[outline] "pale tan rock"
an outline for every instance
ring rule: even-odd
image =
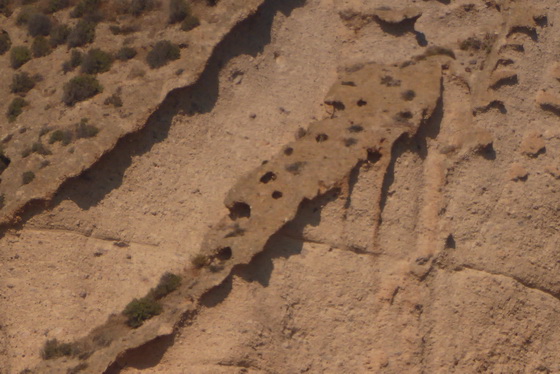
[[[519,163],[515,163],[510,166],[510,169],[508,173],[508,178],[513,181],[525,181],[528,177],[529,173],[525,167],[521,164]]]
[[[521,153],[530,157],[538,157],[538,155],[545,152],[546,148],[546,144],[541,134],[535,131],[531,131],[525,135],[520,145],[520,151]]]
[[[413,6],[401,9],[381,8],[377,9],[372,13],[382,21],[389,23],[396,24],[400,23],[406,20],[418,18],[423,14],[420,8]]]

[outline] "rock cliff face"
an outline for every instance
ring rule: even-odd
[[[269,0],[239,8],[222,0],[214,6],[193,2],[193,13],[200,17],[199,40],[214,34],[206,29],[213,18],[222,20],[214,46],[195,64],[184,55],[174,63],[189,71],[189,80],[174,79],[175,65],[155,70],[161,90],[137,82],[137,99],[154,100],[135,121],[120,118],[129,130],[112,134],[112,143],[59,178],[29,188],[43,188],[33,200],[50,196],[48,204],[26,203],[32,194],[14,192],[26,207],[5,228],[0,239],[1,373],[286,373],[559,372],[559,345],[558,220],[558,113],[557,10],[552,1],[406,1],[396,4],[381,1]],[[122,312],[134,298],[155,302],[161,309],[132,328]],[[158,280],[166,271],[181,276],[180,284],[162,295]],[[94,112],[104,105],[93,99],[69,109],[77,119],[86,106]],[[2,177],[23,172],[9,147],[4,154],[12,160]],[[46,342],[56,340],[62,349],[50,359],[42,359]],[[96,138],[82,140],[84,145],[101,143],[102,127]],[[5,127],[23,137],[13,122]]]

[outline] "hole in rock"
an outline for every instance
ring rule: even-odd
[[[280,199],[283,195],[283,193],[279,191],[275,191],[272,193],[272,197],[275,199]]]
[[[360,107],[367,105],[367,102],[362,99],[361,99],[357,101],[357,105]]]
[[[327,134],[321,133],[322,134],[318,134],[315,139],[319,143],[327,141],[329,137],[328,136]]]
[[[267,172],[267,173],[263,175],[260,179],[260,182],[265,184],[270,182],[271,181],[276,180],[277,177],[275,173],[271,172]]]
[[[232,205],[234,206],[229,207],[230,214],[229,215],[232,220],[235,220],[239,218],[249,218],[251,215],[251,210],[250,206],[246,203],[242,202],[236,202]]]
[[[232,258],[232,251],[231,247],[225,247],[220,249],[219,249],[217,253],[216,258],[220,260],[220,261],[224,261],[228,260]]]
[[[381,154],[378,150],[374,149],[368,149],[367,157],[367,161],[373,164],[377,162],[381,159],[382,155]]]

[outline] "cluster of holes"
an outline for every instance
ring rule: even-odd
[[[398,87],[401,85],[401,81],[392,77],[388,75],[386,75],[381,78],[381,84],[382,84],[388,87]]]
[[[239,218],[250,218],[251,214],[251,208],[247,203],[243,202],[235,202],[229,209],[230,212],[229,217],[233,220],[235,220]]]
[[[271,172],[267,172],[260,178],[260,182],[266,184],[272,181],[276,180],[277,176],[275,173]]]
[[[328,135],[324,133],[321,133],[316,136],[315,140],[319,143],[327,141],[329,139]]]
[[[272,198],[274,199],[278,199],[282,198],[283,194],[281,191],[279,191],[275,190],[272,194]]]

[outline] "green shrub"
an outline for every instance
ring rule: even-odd
[[[11,39],[7,31],[2,30],[1,32],[0,30],[0,55],[2,55],[6,53],[10,48],[12,43],[11,44]]]
[[[115,35],[127,35],[138,31],[139,30],[137,26],[131,25],[120,26],[116,25],[111,25],[109,28],[111,32]]]
[[[44,156],[53,154],[52,153],[52,152],[45,147],[41,142],[36,142],[32,144],[31,151],[32,153],[36,153]]]
[[[62,343],[55,339],[47,340],[41,351],[41,357],[45,360],[53,359],[66,356],[77,356],[80,352],[76,344],[68,343]],[[31,171],[27,173],[32,173]]]
[[[157,300],[162,298],[174,291],[180,286],[181,282],[181,277],[175,274],[169,272],[165,272],[162,276],[157,286],[150,291],[150,295]]]
[[[30,183],[35,179],[35,175],[34,172],[30,171],[27,171],[22,174],[22,185],[26,185]],[[56,356],[59,357],[61,356]]]
[[[12,93],[21,94],[25,94],[35,86],[35,80],[29,76],[28,72],[24,72],[20,73],[15,73],[12,79],[12,84],[10,85],[10,89]]]
[[[103,89],[101,85],[95,77],[90,75],[80,75],[73,78],[63,86],[63,101],[66,105],[71,106],[78,102],[83,101],[92,97],[103,91]]]
[[[162,310],[162,306],[153,298],[148,296],[139,299],[135,299],[128,304],[124,309],[123,313],[127,318],[127,325],[133,328],[137,328],[143,324],[143,322],[153,317],[160,314]]]
[[[46,14],[47,13],[53,13],[66,8],[70,6],[70,4],[69,0],[50,0],[45,9]]]
[[[11,1],[9,0],[0,0],[0,14],[2,14],[7,17],[10,17],[12,13],[11,7],[10,4]]]
[[[53,144],[60,141],[63,146],[66,146],[71,143],[72,139],[72,133],[69,131],[57,130],[53,132],[52,132],[49,139],[49,144]]]
[[[204,255],[200,254],[197,254],[196,256],[191,259],[191,263],[196,269],[200,269],[204,267],[209,265],[210,262],[208,257]]]
[[[107,98],[104,102],[105,105],[112,105],[115,107],[122,107],[123,103],[121,97],[117,94],[115,93]]]
[[[28,104],[29,103],[22,98],[18,97],[13,99],[8,108],[7,114],[6,114],[10,122],[14,121],[23,111],[23,108],[28,105]]]
[[[34,57],[37,58],[45,56],[51,53],[52,51],[50,44],[44,36],[37,36],[33,41],[31,49]]]
[[[191,14],[189,6],[185,0],[171,0],[169,6],[169,23],[177,23],[183,21],[187,16]]]
[[[31,60],[31,53],[28,47],[24,46],[16,46],[11,49],[10,55],[10,59],[11,65],[14,69],[17,69],[26,63]]]
[[[183,21],[181,25],[181,29],[184,31],[189,31],[199,26],[200,22],[198,18],[192,15],[188,15]]]
[[[154,9],[155,5],[155,1],[153,0],[132,0],[130,4],[129,13],[135,16],[139,16],[140,15],[144,12]]]
[[[116,53],[116,58],[122,61],[126,61],[131,59],[135,57],[137,55],[137,51],[134,48],[130,47],[123,47]]]
[[[62,24],[55,26],[52,30],[50,36],[50,44],[52,47],[56,47],[65,43],[67,43],[66,42],[71,31],[70,27],[69,26],[64,24]]]
[[[87,74],[96,74],[105,72],[109,71],[113,62],[113,57],[112,55],[97,48],[95,48],[88,51],[83,58],[81,65],[81,72]]]
[[[80,20],[76,25],[70,32],[67,39],[68,45],[70,48],[82,46],[89,43],[93,42],[95,38],[95,32],[96,24],[92,22],[85,20]]]
[[[147,61],[150,67],[153,69],[161,67],[165,65],[172,60],[176,60],[180,58],[180,50],[178,46],[174,44],[167,40],[163,40],[156,43],[152,49],[147,55]]]
[[[73,18],[78,18],[96,13],[101,2],[100,0],[81,0],[74,8],[69,15]]]
[[[80,122],[81,123],[76,124],[76,136],[78,139],[85,138],[90,138],[94,137],[99,133],[99,129],[95,126],[88,123],[90,121],[86,118],[82,118]]]
[[[31,16],[32,15],[36,13],[37,11],[34,7],[28,6],[24,6],[26,7],[22,7],[16,19],[16,24],[20,26],[27,25]]]
[[[52,23],[50,19],[47,15],[37,12],[30,14],[28,21],[27,20],[28,30],[29,34],[33,37],[39,36],[40,35],[44,36],[48,36],[52,28]]]
[[[66,73],[73,70],[82,63],[83,58],[83,54],[79,51],[75,49],[71,50],[71,55],[70,60],[64,62],[62,66],[64,73]]]

